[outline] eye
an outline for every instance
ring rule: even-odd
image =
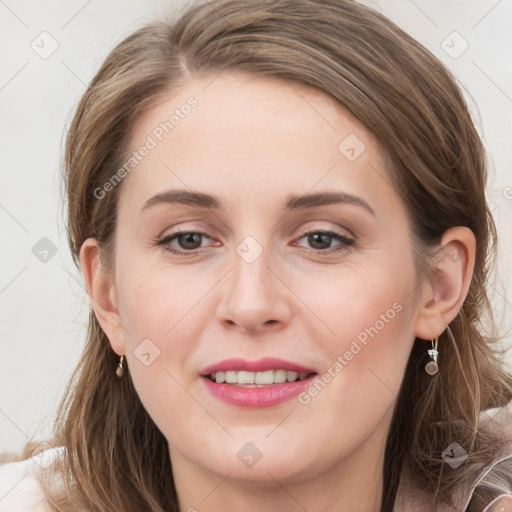
[[[194,255],[202,245],[202,241],[204,237],[209,238],[209,237],[206,233],[198,231],[179,231],[167,235],[162,238],[155,241],[157,245],[165,247],[164,249],[174,254],[183,255]],[[179,247],[173,246],[171,245],[175,240]]]
[[[311,246],[310,252],[317,254],[328,254],[345,250],[351,247],[355,242],[355,240],[344,235],[333,231],[316,230],[314,231],[310,231],[301,236],[298,240],[307,239],[307,243]],[[331,245],[334,241],[338,241],[339,243],[333,247]]]

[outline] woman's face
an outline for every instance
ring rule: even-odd
[[[192,80],[147,112],[136,125],[131,142],[132,157],[119,199],[113,280],[123,333],[110,341],[118,354],[126,354],[130,375],[147,411],[168,440],[173,467],[201,471],[219,478],[229,474],[236,479],[295,481],[381,459],[392,412],[415,334],[418,307],[414,292],[418,286],[407,214],[387,175],[384,153],[374,137],[355,119],[327,96],[296,84],[235,74]],[[305,379],[293,384],[294,370]],[[216,374],[214,383],[205,373]]]

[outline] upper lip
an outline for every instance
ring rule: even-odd
[[[237,358],[225,360],[207,367],[200,371],[200,375],[204,376],[216,373],[222,371],[238,371],[261,372],[271,370],[276,370],[280,369],[288,371],[293,371],[299,373],[316,373],[314,370],[292,362],[277,358],[268,357],[255,361],[250,361]]]

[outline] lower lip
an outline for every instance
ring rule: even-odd
[[[312,375],[300,381],[269,385],[262,387],[244,387],[231,384],[226,384],[216,383],[205,377],[202,378],[209,392],[216,398],[223,402],[240,407],[257,408],[271,407],[287,401],[305,391],[312,383],[316,375]]]

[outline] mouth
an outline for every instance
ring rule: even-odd
[[[227,360],[206,368],[199,373],[209,392],[220,401],[241,407],[270,407],[281,403],[292,398],[307,389],[312,383],[318,373],[312,369],[284,360],[272,358],[267,358],[254,362],[237,359]]]

